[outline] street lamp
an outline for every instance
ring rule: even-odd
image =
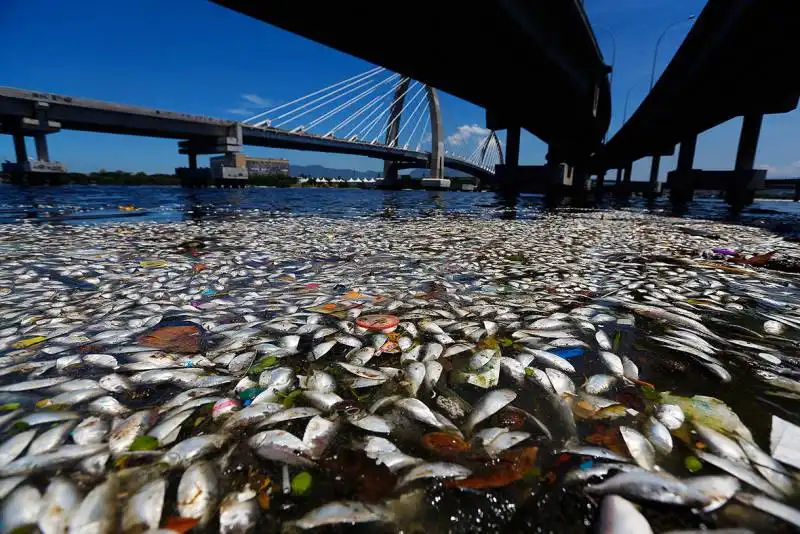
[[[655,78],[655,71],[657,59],[658,51],[661,43],[666,34],[672,29],[686,22],[694,20],[696,16],[691,14],[688,18],[674,23],[665,29],[659,37],[656,44],[654,51],[651,71],[650,84],[650,90],[653,87]]]
[[[623,119],[622,123],[624,124],[627,118],[629,101],[632,92],[639,84],[639,82],[637,82],[632,85],[627,92],[625,102],[624,110]]]
[[[615,37],[613,33],[609,28],[605,27],[597,27],[597,29],[606,32],[611,38],[612,48],[611,65],[610,63],[611,71],[609,79],[609,83],[613,88],[613,80],[615,67],[616,55],[616,42]]]

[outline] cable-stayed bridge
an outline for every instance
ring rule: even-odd
[[[52,169],[46,135],[65,129],[180,139],[179,152],[189,155],[189,169],[196,169],[198,154],[230,154],[241,152],[246,145],[358,155],[384,160],[384,176],[389,183],[397,177],[397,170],[403,168],[427,168],[432,179],[442,179],[446,167],[481,178],[492,178],[496,164],[503,164],[503,146],[495,132],[480,128],[475,135],[445,137],[442,126],[442,114],[437,93],[432,87],[380,67],[375,67],[255,114],[241,122],[12,88],[0,88],[0,119],[2,131],[14,136],[17,165],[29,171],[39,168]],[[25,135],[33,136],[36,144],[36,160],[29,162],[24,142]]]

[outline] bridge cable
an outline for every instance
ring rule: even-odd
[[[380,104],[381,100],[393,93],[409,78],[405,77],[401,77],[391,88],[380,96],[376,102],[377,105],[355,126],[351,129],[345,137],[350,138],[363,124],[371,119],[375,113],[383,109]],[[359,131],[358,139],[362,139],[361,131]]]
[[[426,117],[429,112],[428,108],[423,108],[423,111],[417,121],[413,128],[405,145],[404,144],[404,149],[408,149],[409,143],[413,141],[414,137],[419,126],[422,120]]]
[[[314,103],[327,98],[328,99],[297,114],[293,117],[288,118],[273,126],[278,128],[296,120],[305,115],[330,104],[335,101],[376,82],[373,80],[354,82],[359,84],[341,93],[340,92],[348,86],[338,89],[329,95],[326,95],[288,112],[273,120],[279,120],[289,115],[301,110]],[[335,94],[337,96],[331,96]]]
[[[261,126],[267,123],[277,121],[296,114],[307,107],[322,101],[324,103],[311,109],[316,109],[325,105],[330,102],[354,91],[375,81],[370,79],[379,73],[373,73],[350,82],[345,85],[318,97],[286,112],[272,119],[268,119],[255,124],[255,126]],[[355,88],[345,91],[355,85]],[[292,117],[288,121],[294,120]]]
[[[427,97],[422,97],[411,112],[408,118],[405,122],[401,127],[390,144],[392,146],[399,146],[399,140],[402,134],[407,128],[414,118],[421,105],[425,102]],[[420,113],[420,117],[424,114],[424,107],[422,113]]]
[[[414,87],[418,86],[420,87],[415,94],[410,100],[406,100],[403,106],[399,112],[395,117],[388,121],[384,128],[380,130],[378,134],[373,141],[374,143],[380,138],[385,136],[392,124],[393,124],[399,120],[403,113],[416,98],[416,97],[425,87],[424,85],[418,82],[414,82],[416,83],[411,85],[404,93],[404,95],[409,92],[412,86]]]
[[[393,108],[395,104],[405,97],[412,87],[420,83],[415,81],[413,84],[409,84],[409,86],[389,104],[389,106],[382,111],[377,117],[366,126],[366,132],[361,137],[365,139],[370,137],[370,135],[373,129],[379,122],[381,118]],[[379,135],[370,143],[374,144],[380,136],[380,132]]]
[[[350,106],[354,103],[377,90],[382,85],[393,79],[391,76],[356,96],[341,104],[324,114],[307,125],[306,130],[309,130],[346,108]]]
[[[257,114],[242,121],[242,122],[246,123],[284,108],[324,92],[361,77],[376,74],[386,69],[382,67],[374,67],[374,68],[354,76],[345,80],[341,81],[319,90],[291,101]]]
[[[333,134],[338,130],[342,128],[363,114],[369,109],[374,107],[378,102],[386,97],[386,96],[396,89],[393,85],[389,90],[373,98],[362,107],[335,126],[325,135],[326,137]],[[385,80],[376,86],[375,88],[395,78],[401,76],[398,74],[395,75]],[[350,138],[349,133],[345,138]]]

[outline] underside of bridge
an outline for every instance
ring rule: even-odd
[[[309,16],[309,6],[301,2],[252,2],[248,0],[213,0],[217,3],[424,82],[491,111],[501,126],[521,126],[547,143],[567,160],[585,159],[599,146],[610,121],[610,92],[606,66],[580,2],[573,0],[551,0],[535,2],[520,0],[501,0],[472,4],[449,0],[435,1],[409,0],[387,17],[385,9],[375,9],[374,2],[362,0],[347,3],[323,2],[313,4],[313,16]],[[464,35],[480,36],[482,44],[463,53],[451,45],[462,41]]]
[[[800,33],[797,29],[797,22],[800,18],[800,3],[796,0],[709,0],[687,37],[648,96],[628,121],[598,154],[594,162],[595,170],[619,168],[646,156],[672,154],[676,145],[735,117],[787,112],[795,109],[800,93],[800,70],[795,67],[800,56]]]

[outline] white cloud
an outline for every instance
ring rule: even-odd
[[[252,111],[244,108],[231,108],[226,110],[226,112],[231,114],[238,115],[253,115]]]
[[[460,145],[467,142],[474,137],[477,137],[479,140],[489,135],[491,131],[476,124],[471,125],[463,125],[458,127],[455,133],[452,134],[447,137],[446,142],[451,145]]]
[[[800,177],[800,161],[795,161],[787,165],[782,165],[778,166],[766,164],[761,164],[757,166],[757,168],[766,170],[769,177]]]
[[[256,94],[242,94],[241,97],[246,101],[258,107],[268,107],[271,105],[271,101],[263,98]]]

